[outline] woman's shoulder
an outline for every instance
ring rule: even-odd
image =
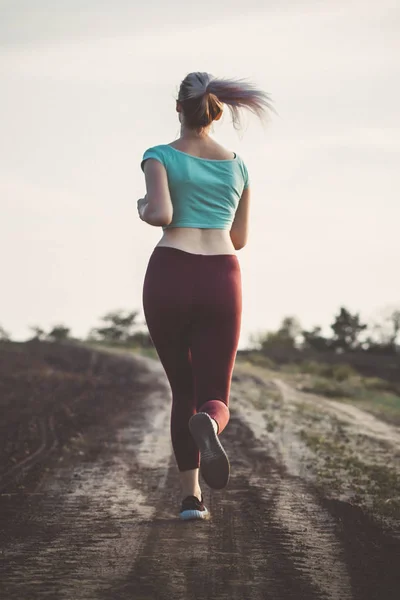
[[[153,158],[161,162],[165,167],[167,162],[166,155],[163,144],[158,144],[160,145],[155,145],[147,148],[143,153],[141,163],[141,168],[144,172],[144,163],[148,158]]]
[[[180,140],[175,140],[167,144],[161,145],[164,147],[171,148],[190,155],[201,158],[213,160],[228,160],[236,158],[236,153],[219,144],[213,140],[199,143],[183,142]]]

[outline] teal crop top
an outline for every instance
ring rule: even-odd
[[[149,158],[154,158],[163,164],[166,170],[173,209],[173,217],[171,223],[163,228],[184,227],[226,229],[230,230],[240,198],[244,189],[249,186],[249,177],[247,169],[242,159],[237,154],[234,159],[219,160],[200,158],[180,151],[167,144],[162,144],[150,148],[145,151],[141,164],[141,168],[144,173],[144,162]]]

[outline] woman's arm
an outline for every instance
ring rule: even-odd
[[[230,236],[235,249],[238,250],[242,249],[247,243],[249,227],[250,197],[250,187],[244,189],[236,211],[234,220],[230,232]]]
[[[138,200],[138,207],[139,217],[144,221],[151,225],[158,226],[163,226],[167,225],[171,222],[173,214],[173,208],[170,195],[166,170],[164,166],[156,159],[148,158],[144,164],[144,169],[147,192],[144,198]]]

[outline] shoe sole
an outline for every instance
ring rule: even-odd
[[[206,520],[210,518],[210,514],[208,510],[206,508],[204,511],[192,510],[186,510],[181,512],[180,515],[180,519],[183,520],[195,520],[193,519],[202,520]]]
[[[200,471],[204,480],[209,487],[213,489],[222,489],[228,484],[230,473],[230,464],[226,453],[220,442],[213,426],[211,417],[206,413],[201,412],[192,416],[189,421],[189,429],[197,445],[200,452]]]

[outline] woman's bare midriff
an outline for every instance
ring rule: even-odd
[[[188,228],[177,227],[164,231],[163,236],[156,246],[168,246],[183,250],[191,253],[212,255],[213,254],[236,254],[236,251],[231,240],[228,230],[210,229]]]
[[[157,246],[167,246],[198,254],[237,254],[230,237],[229,230],[213,229],[188,228],[176,227],[164,231],[162,237]],[[203,140],[185,140],[179,139],[169,144],[180,151],[200,157],[215,160],[224,160],[233,158],[233,153],[227,150],[210,138],[208,137]]]

